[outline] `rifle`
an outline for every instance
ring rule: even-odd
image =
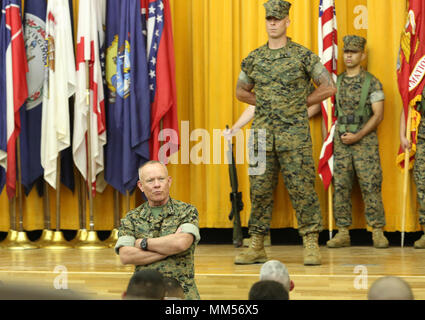
[[[228,141],[228,149],[227,154],[229,165],[229,174],[232,191],[230,194],[230,200],[232,204],[232,208],[228,218],[231,222],[233,219],[233,243],[235,247],[241,247],[243,238],[241,226],[240,213],[243,210],[242,193],[238,191],[238,181],[234,155],[233,152],[233,145],[231,141]],[[229,129],[228,125],[226,125],[226,129]]]

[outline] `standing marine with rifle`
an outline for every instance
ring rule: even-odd
[[[381,82],[368,72],[362,69],[361,63],[366,57],[365,49],[366,39],[353,35],[349,35],[344,38],[344,62],[347,70],[338,76],[337,85],[336,106],[337,122],[334,140],[334,169],[333,180],[335,188],[333,203],[334,207],[336,225],[339,231],[335,237],[327,242],[327,246],[331,248],[348,247],[351,243],[348,229],[352,222],[352,216],[351,194],[354,176],[357,176],[365,205],[365,212],[367,223],[373,230],[373,243],[375,248],[388,248],[388,242],[383,233],[382,229],[385,225],[385,217],[381,193],[382,174],[376,129],[383,119],[384,111],[384,101],[385,97]]]
[[[316,175],[312,153],[312,144],[307,113],[307,107],[318,103],[335,94],[336,90],[331,76],[320,61],[319,57],[306,48],[293,42],[286,34],[290,23],[289,16],[290,3],[282,0],[270,0],[264,4],[266,11],[266,28],[268,35],[268,43],[250,53],[242,62],[242,69],[237,84],[236,95],[239,100],[255,107],[254,120],[252,126],[253,130],[266,129],[266,143],[259,145],[257,134],[253,136],[253,152],[265,151],[266,157],[265,172],[260,175],[250,175],[251,213],[249,224],[250,246],[235,258],[235,264],[264,263],[267,259],[263,244],[264,236],[269,232],[273,206],[273,191],[277,184],[279,169],[282,174],[297,216],[300,234],[303,238],[305,265],[321,265],[321,257],[317,238],[322,228],[322,218],[317,194],[314,187]],[[318,87],[310,95],[310,84],[311,78]]]
[[[228,147],[227,156],[229,164],[229,174],[232,191],[230,194],[230,198],[232,206],[232,208],[229,216],[229,220],[233,221],[233,243],[235,247],[239,247],[242,245],[243,237],[241,226],[240,213],[243,210],[242,193],[238,191],[238,181],[236,168],[235,163],[235,158],[233,152],[233,146],[229,138],[228,143]],[[229,129],[227,125],[226,127],[227,131]]]

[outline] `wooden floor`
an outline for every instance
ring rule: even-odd
[[[402,277],[411,285],[416,299],[425,300],[425,250],[416,250],[410,247],[405,248],[393,247],[386,249],[375,249],[371,247],[355,247],[336,249],[321,248],[322,266],[307,267],[302,264],[302,246],[278,246],[266,247],[269,259],[276,259],[285,263],[295,284],[295,288],[291,295],[292,300],[366,300],[367,289],[379,276],[394,275]],[[0,249],[0,280],[5,283],[20,282],[53,287],[57,277],[66,275],[62,272],[67,269],[68,288],[89,295],[94,298],[109,299],[120,299],[133,272],[133,266],[122,266],[119,259],[112,249],[89,250],[73,249],[54,250],[42,249],[19,251]],[[196,248],[195,259],[196,282],[202,299],[209,300],[247,300],[249,289],[257,280],[261,265],[252,265],[242,266],[233,264],[234,256],[242,250],[229,245],[201,245]]]

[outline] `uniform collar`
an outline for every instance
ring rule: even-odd
[[[163,207],[162,205],[162,210],[160,216],[164,217],[174,214],[174,208],[173,201],[171,197],[170,196],[167,202]],[[141,206],[143,206],[142,213],[142,217],[146,218],[152,215],[152,208],[154,208],[150,206],[148,201],[147,201]]]
[[[271,60],[273,60],[283,58],[288,58],[292,57],[292,55],[289,49],[291,49],[293,45],[292,39],[289,37],[287,37],[287,41],[286,45],[281,48],[277,49],[270,49],[268,43],[268,42],[265,44],[263,52],[264,56],[264,58]]]

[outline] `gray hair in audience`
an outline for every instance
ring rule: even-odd
[[[284,264],[277,260],[270,260],[263,264],[261,268],[260,273],[260,280],[273,280],[281,283],[288,292],[290,291],[290,279],[289,274],[287,268]]]

